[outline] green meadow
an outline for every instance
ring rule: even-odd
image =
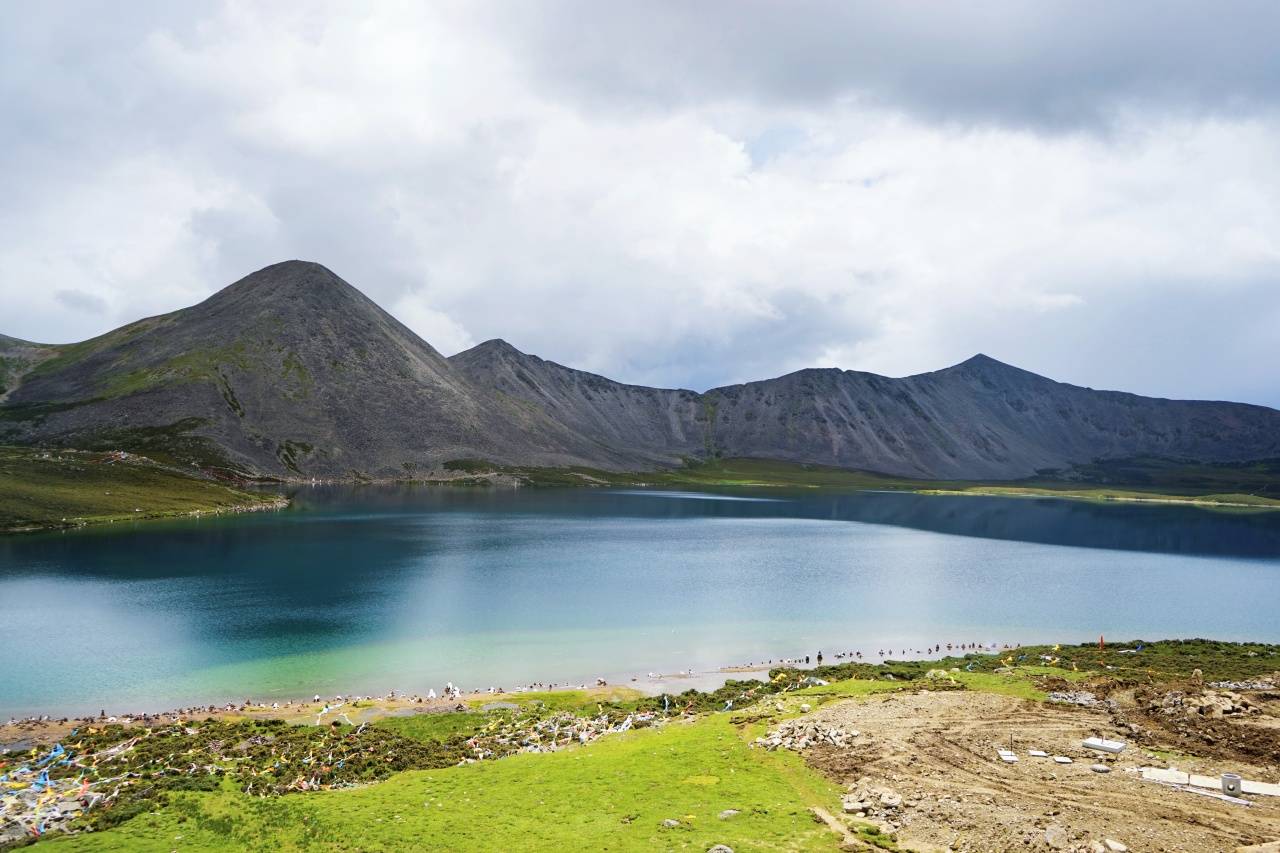
[[[66,838],[50,845],[55,849],[98,851],[366,850],[443,849],[462,851],[707,849],[717,843],[753,850],[830,850],[832,835],[812,819],[807,806],[838,803],[837,791],[791,755],[753,750],[726,715],[716,715],[608,737],[588,746],[550,754],[525,754],[443,770],[410,771],[362,788],[258,799],[229,791],[172,795],[169,805],[108,831]],[[740,813],[723,821],[718,815],[729,808]]]
[[[212,480],[193,477],[138,456],[115,453],[0,447],[0,532],[80,526],[86,524],[237,511],[279,505],[282,499],[278,495],[243,491]]]

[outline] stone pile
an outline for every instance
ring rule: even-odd
[[[765,737],[757,738],[754,744],[771,751],[780,748],[795,751],[800,751],[819,745],[842,747],[849,745],[852,740],[860,736],[859,731],[804,718],[799,718],[784,723]]]
[[[904,798],[899,792],[887,787],[874,785],[869,778],[864,777],[849,786],[849,792],[842,797],[842,808],[845,813],[860,818],[878,818],[891,821],[899,816],[900,811],[904,806]],[[909,806],[916,804],[913,800],[905,803]]]
[[[1048,693],[1048,701],[1054,703],[1067,704],[1085,707],[1095,707],[1101,702],[1093,693],[1085,691],[1056,691]]]
[[[1226,681],[1212,682],[1206,686],[1216,689],[1234,691],[1249,690],[1273,690],[1277,688],[1277,676],[1271,676],[1251,681]]]
[[[1149,700],[1147,707],[1148,711],[1169,716],[1200,716],[1214,718],[1229,716],[1261,713],[1261,709],[1245,697],[1237,693],[1226,691],[1222,692],[1186,693],[1182,691],[1170,691],[1162,696]]]
[[[1086,844],[1073,842],[1071,834],[1061,825],[1054,823],[1046,827],[1043,834],[1044,845],[1051,850],[1059,850],[1084,851],[1084,853],[1126,853],[1130,849],[1120,841],[1110,838],[1090,841]]]
[[[492,730],[466,741],[474,755],[465,762],[501,757],[513,751],[536,753],[555,752],[567,747],[585,745],[607,734],[624,732],[634,728],[663,725],[664,720],[649,712],[630,714],[621,720],[607,713],[594,717],[579,717],[569,712],[560,712],[546,718],[522,720],[514,719],[504,722],[494,721]]]
[[[91,793],[81,794],[82,783],[69,779],[48,781],[43,787],[30,786],[21,790],[7,790],[0,798],[0,847],[39,837],[46,832],[65,829],[66,823],[77,816],[95,800],[101,798],[101,794]]]

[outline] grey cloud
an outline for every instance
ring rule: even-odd
[[[69,289],[60,289],[55,292],[54,296],[57,302],[72,310],[90,314],[104,314],[108,307],[106,301],[97,296],[79,290]]]
[[[981,2],[915,3],[731,0],[695,3],[664,0],[639,4],[606,4],[580,0],[505,7],[503,17],[513,43],[524,46],[534,67],[596,109],[631,107],[663,108],[727,98],[811,105],[847,98],[907,110],[930,120],[998,123],[1061,129],[1105,125],[1116,110],[1132,107],[1188,113],[1237,114],[1274,110],[1280,99],[1280,52],[1274,48],[1280,25],[1280,6],[1265,0],[1236,0],[1224,3],[1146,0],[1131,2],[985,0]]]
[[[698,389],[830,364],[899,375],[939,367],[981,351],[1063,380],[1140,392],[1280,403],[1269,360],[1280,317],[1280,262],[1268,237],[1280,217],[1276,106],[1280,61],[1269,43],[1280,13],[1273,4],[1099,3],[593,3],[550,0],[535,5],[499,4],[436,22],[460,48],[408,84],[378,77],[381,58],[404,45],[359,41],[370,29],[310,7],[274,20],[265,6],[69,4],[0,8],[0,182],[0,300],[5,334],[59,341],[83,338],[139,316],[185,306],[257,268],[288,257],[322,261],[390,310],[409,297],[456,340],[504,337],[528,352],[627,381]],[[382,31],[412,31],[412,7],[374,6]],[[1036,313],[1035,295],[1080,292],[1079,305]],[[196,62],[175,68],[159,43]],[[322,138],[350,121],[354,137]],[[294,108],[254,124],[283,101]],[[437,85],[465,101],[430,97]],[[253,87],[226,83],[240,71]]]

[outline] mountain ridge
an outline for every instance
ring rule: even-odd
[[[45,346],[0,336],[0,442],[137,450],[239,475],[287,478],[414,478],[463,458],[505,465],[646,470],[723,456],[769,458],[930,479],[1011,480],[1101,460],[1149,455],[1216,463],[1280,457],[1280,411],[1249,404],[1153,398],[1064,384],[980,354],[940,370],[898,378],[836,368],[806,368],[782,376],[697,391],[627,384],[540,358],[496,337],[447,358],[357,289],[320,264],[288,260],[252,273],[189,308],[136,321],[85,342]]]

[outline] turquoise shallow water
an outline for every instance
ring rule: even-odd
[[[1086,641],[1103,634],[1116,639],[1179,637],[1280,640],[1280,513],[1222,513],[1187,507],[1094,504],[1044,499],[736,491],[730,495],[626,490],[501,490],[412,487],[302,489],[290,511],[234,518],[130,525],[0,540],[0,600],[6,632],[0,660],[0,715],[160,709],[198,702],[439,688],[447,679],[467,687],[572,681],[718,666],[825,651],[922,646],[936,642]]]

